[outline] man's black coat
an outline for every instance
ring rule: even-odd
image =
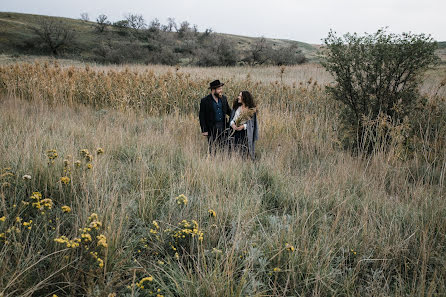
[[[200,105],[199,116],[200,124],[202,133],[208,132],[210,134],[215,131],[215,114],[212,101],[214,100],[212,94],[209,95],[201,99]],[[225,129],[229,126],[225,115],[231,116],[231,110],[228,104],[226,96],[223,95],[221,99],[222,101],[222,109],[225,119]]]

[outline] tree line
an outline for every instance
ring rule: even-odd
[[[90,59],[103,63],[122,63],[141,62],[149,64],[165,64],[172,65],[181,64],[201,66],[267,65],[292,65],[307,62],[306,58],[296,43],[288,43],[288,45],[277,45],[263,37],[254,39],[249,46],[243,49],[239,48],[233,38],[213,32],[210,27],[199,33],[198,25],[193,25],[186,21],[178,22],[173,18],[168,18],[166,23],[162,24],[158,18],[147,22],[141,14],[126,14],[124,19],[113,22],[104,14],[100,15],[91,23],[87,13],[82,13],[80,19],[86,23],[91,24],[92,32],[97,37],[91,47]],[[67,23],[55,18],[42,17],[37,25],[32,28],[36,38],[33,39],[33,46],[53,55],[59,56],[79,46],[83,32],[77,32]]]

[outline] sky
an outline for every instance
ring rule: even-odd
[[[39,0],[2,0],[0,11],[7,12],[17,12],[76,18],[80,18],[80,13],[88,13],[90,20],[95,20],[99,14],[105,14],[112,22],[123,19],[126,14],[141,14],[148,23],[157,17],[163,25],[167,23],[167,17],[173,17],[178,23],[185,21],[198,26],[199,32],[209,28],[216,32],[255,37],[264,36],[270,38],[290,39],[315,44],[322,44],[330,29],[334,30],[339,35],[349,32],[366,33],[373,33],[381,28],[388,27],[387,32],[400,34],[406,32],[431,34],[436,41],[446,41],[446,0],[375,0],[371,1],[355,0],[256,0],[225,0],[217,1],[195,0],[123,0],[119,1],[111,0]]]

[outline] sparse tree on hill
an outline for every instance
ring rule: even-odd
[[[175,29],[177,32],[177,25],[175,19],[176,18],[173,18],[169,17],[168,19],[168,23],[166,27],[166,31],[169,32],[171,32]]]
[[[153,32],[157,32],[161,30],[161,24],[159,20],[159,19],[156,18],[150,22],[149,27],[149,31]]]
[[[65,23],[55,18],[48,18],[42,17],[39,21],[37,27],[33,27],[33,32],[37,35],[39,39],[45,46],[49,48],[53,55],[59,55],[61,49],[68,46],[74,39],[74,31],[68,27]]]
[[[198,25],[194,24],[192,30],[193,34],[196,36],[198,36],[199,32],[198,29]]]
[[[89,14],[85,12],[83,12],[82,14],[81,12],[80,19],[84,21],[88,21],[90,20],[89,18]]]
[[[125,17],[126,21],[127,20],[129,27],[135,30],[135,31],[143,29],[147,26],[146,24],[143,16],[139,14],[127,14]]]
[[[207,28],[202,34],[198,34],[198,42],[203,43],[212,36],[213,30],[211,28]]]
[[[120,20],[113,23],[114,28],[115,27],[120,28],[129,28],[129,24],[127,20]]]
[[[177,28],[178,37],[180,38],[184,38],[188,33],[192,31],[190,27],[190,26],[189,22],[185,21],[182,21],[180,25],[178,29]]]
[[[264,64],[270,60],[271,56],[272,48],[270,44],[269,45],[265,37],[260,37],[262,38],[257,39],[255,43],[252,46],[250,52],[250,57],[248,57],[248,61],[249,59],[252,64],[260,64],[260,65]]]
[[[109,21],[107,16],[104,14],[102,14],[98,16],[96,20],[96,28],[98,32],[104,32],[107,27],[107,26],[111,25],[110,21]]]
[[[306,59],[302,52],[298,47],[296,44],[290,44],[292,45],[282,47],[275,50],[271,51],[272,57],[271,55],[271,59],[275,65],[292,65],[305,63]]]

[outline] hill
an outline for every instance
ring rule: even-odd
[[[59,48],[57,55],[68,58],[90,61],[120,63],[126,62],[210,66],[221,65],[225,66],[240,64],[295,64],[310,60],[315,60],[317,56],[317,48],[309,44],[290,40],[257,38],[227,34],[214,33],[210,31],[198,32],[192,27],[180,28],[175,32],[161,30],[160,24],[152,25],[145,29],[134,29],[124,20],[105,26],[102,33],[95,22],[67,18],[18,13],[0,12],[0,53],[7,54],[21,54],[42,55],[55,54],[37,33],[45,27],[56,32],[49,32],[48,36],[63,36],[65,31],[70,33],[68,42]],[[258,50],[264,51],[258,53],[257,57],[253,58],[253,51]]]

